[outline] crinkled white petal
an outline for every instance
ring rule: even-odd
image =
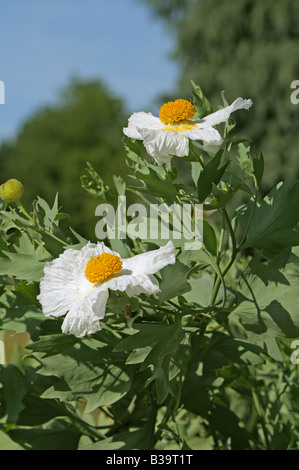
[[[203,142],[203,149],[208,153],[216,154],[218,152],[223,141],[222,139],[221,142],[217,141],[213,142]]]
[[[184,135],[192,140],[200,140],[204,142],[205,144],[212,143],[215,145],[221,145],[223,141],[223,140],[220,134],[217,130],[212,127],[201,128],[200,125],[195,125],[197,126],[192,129],[185,131]]]
[[[230,117],[231,113],[239,109],[249,109],[252,105],[252,99],[247,99],[245,100],[239,97],[230,105],[211,114],[206,116],[199,121],[198,122],[199,127],[203,128],[216,125],[227,121]]]
[[[143,138],[140,133],[139,129],[150,129],[154,130],[162,128],[166,126],[161,122],[159,118],[154,116],[150,113],[140,112],[136,112],[138,113],[133,113],[128,122],[128,127],[123,129],[124,134],[131,138],[142,140]]]
[[[130,274],[125,274],[126,271],[123,270],[119,275],[116,275],[112,278],[98,286],[96,290],[101,291],[109,289],[115,291],[126,292],[128,296],[138,295],[142,294],[152,295],[158,292],[159,288],[155,279],[151,276],[143,274],[143,275],[136,276],[130,272]]]
[[[153,274],[159,271],[167,265],[170,264],[174,264],[176,260],[175,257],[175,248],[173,243],[174,242],[170,241],[165,245],[158,249],[139,254],[135,256],[123,260],[123,269],[129,273],[131,272],[134,276],[137,276],[145,274]]]
[[[45,316],[53,316],[57,317],[65,315],[69,309],[79,304],[86,295],[91,292],[93,285],[85,277],[85,270],[87,262],[92,258],[105,252],[116,254],[106,247],[103,242],[95,244],[88,242],[89,243],[80,250],[70,249],[65,250],[59,257],[45,265],[44,272],[44,276],[41,280],[40,285],[40,293],[37,298],[41,304]]]
[[[105,309],[109,294],[109,290],[125,291],[129,296],[144,294],[151,295],[157,292],[159,288],[155,279],[152,275],[167,265],[175,263],[174,246],[170,240],[164,247],[126,259],[121,258],[123,265],[122,270],[109,279],[94,285],[85,278],[85,268],[90,259],[105,252],[119,256],[119,254],[111,250],[101,242],[94,244],[90,242],[80,250],[68,249],[55,260],[46,264],[44,271],[44,276],[40,284],[40,294],[38,298],[42,306],[44,315],[57,317],[66,315],[62,325],[62,331],[80,337],[93,333],[101,329],[99,320],[105,316]]]
[[[129,297],[136,296],[141,294],[152,295],[158,292],[159,291],[159,287],[157,281],[154,276],[150,275],[142,275],[137,277],[134,277],[128,285],[125,292]]]
[[[109,295],[107,290],[100,292],[94,292],[82,300],[80,304],[72,307],[66,315],[62,325],[62,332],[68,334],[72,334],[78,337],[82,337],[88,334],[92,334],[101,329],[99,319],[104,319],[107,300]]]
[[[166,245],[156,250],[154,250],[134,256],[130,258],[122,259],[123,269],[112,278],[97,285],[96,289],[100,290],[105,289],[116,290],[126,292],[129,296],[138,295],[142,293],[149,295],[156,293],[159,290],[155,278],[151,275],[159,271],[167,265],[175,263],[175,248],[171,240]]]
[[[211,127],[202,128],[198,125],[193,129],[186,131],[185,135],[193,140],[202,140],[204,150],[210,153],[216,153],[219,149],[223,142],[223,140],[220,134],[217,130]]]
[[[146,149],[148,154],[154,158],[159,163],[163,163],[169,161],[173,155],[180,157],[187,156],[189,152],[189,140],[183,133],[170,131],[158,130],[138,129],[143,139],[143,143]]]
[[[78,290],[78,275],[81,275],[80,271],[76,272],[77,262],[80,256],[80,252],[76,250],[68,249],[55,260],[46,264],[44,270],[44,276],[40,283],[40,293],[37,297],[42,306],[44,315],[47,316],[51,315],[57,317],[61,316],[66,314],[70,307],[78,302],[78,295],[76,294]]]

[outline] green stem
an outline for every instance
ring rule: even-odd
[[[166,412],[161,423],[161,426],[166,426],[171,416],[175,410],[176,406],[176,399],[172,396],[168,407]],[[154,437],[155,444],[158,442],[161,436],[163,431],[162,429],[158,429],[155,434],[155,439]]]
[[[221,211],[228,226],[232,242],[233,251],[232,255],[235,255],[237,252],[236,240],[234,231],[230,221],[230,219],[227,212],[225,208],[224,207]]]
[[[224,277],[229,270],[233,264],[238,253],[238,250],[236,244],[236,240],[233,228],[232,227],[229,217],[225,208],[223,208],[221,212],[222,212],[224,218],[227,223],[231,238],[232,242],[232,253],[230,261],[227,263],[222,272],[222,280],[220,276],[219,274],[217,278],[212,292],[211,300],[210,304],[214,304],[220,287],[222,281]]]
[[[256,390],[252,389],[252,393],[253,399],[257,412],[259,416],[259,420],[261,424],[263,431],[266,446],[267,450],[272,450],[271,442],[269,436],[265,420],[265,414],[261,398]]]
[[[189,364],[189,372],[196,361],[198,353],[199,352],[202,341],[203,341],[206,330],[209,323],[209,321],[205,321],[207,322],[203,325],[197,338],[197,341],[192,354]]]
[[[191,153],[200,164],[201,164],[202,168],[206,167],[205,166],[204,163],[200,157],[199,157],[195,151],[193,146],[190,140],[189,146]]]
[[[24,207],[20,201],[17,201],[16,204],[19,210],[24,214],[26,218],[30,220],[34,225],[35,223],[34,219],[29,215],[29,214]]]
[[[42,231],[57,241],[65,246],[68,246],[68,244],[64,241],[59,238],[51,232],[42,227],[38,224],[37,229],[37,230]],[[23,215],[25,215],[26,218],[32,222],[32,224],[36,225],[36,221],[31,217],[24,207],[20,201],[19,201],[17,202],[16,203],[17,207]]]
[[[219,246],[217,256],[217,261],[216,259],[217,264],[219,264],[221,260],[222,250],[223,245],[224,231],[224,227],[221,228],[221,229],[219,241]]]

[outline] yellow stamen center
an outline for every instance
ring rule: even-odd
[[[194,107],[192,103],[187,100],[183,99],[177,99],[177,100],[163,104],[160,110],[159,117],[162,122],[167,125],[177,123],[186,119],[190,119],[194,116],[196,112]]]
[[[94,284],[101,282],[109,278],[120,271],[122,268],[122,262],[118,256],[108,253],[101,253],[103,254],[94,257],[88,261],[85,271],[85,275],[88,281]]]

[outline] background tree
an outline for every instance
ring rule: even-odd
[[[82,197],[82,190],[79,177],[85,173],[86,162],[90,162],[107,184],[111,184],[111,177],[113,173],[121,174],[125,170],[123,146],[121,142],[123,126],[127,119],[122,101],[111,94],[100,81],[81,81],[74,79],[64,90],[57,104],[42,108],[26,121],[14,140],[2,144],[0,148],[0,157],[2,164],[1,182],[12,177],[19,179],[25,186],[24,203],[30,203],[38,195],[51,203],[54,199],[57,192],[64,212],[72,214],[72,228],[94,240],[95,223],[91,226],[91,217],[99,201]]]
[[[181,72],[174,95],[188,97],[191,79],[202,87],[203,91],[212,103],[218,103],[221,91],[225,90],[229,102],[240,96],[253,99],[254,104],[249,117],[247,113],[238,116],[238,130],[253,139],[265,156],[266,168],[263,186],[267,189],[279,180],[289,176],[299,176],[298,148],[299,144],[299,107],[291,103],[290,98],[292,91],[289,86],[293,80],[299,79],[299,64],[298,60],[299,40],[299,25],[297,19],[299,15],[299,3],[295,0],[265,0],[261,2],[250,0],[144,0],[168,25],[176,39],[176,46],[172,56],[179,64]]]

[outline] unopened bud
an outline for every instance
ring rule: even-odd
[[[7,182],[3,183],[0,187],[0,196],[5,202],[9,203],[14,202],[18,202],[21,198],[23,194],[24,190],[22,183],[16,179],[9,179]]]

